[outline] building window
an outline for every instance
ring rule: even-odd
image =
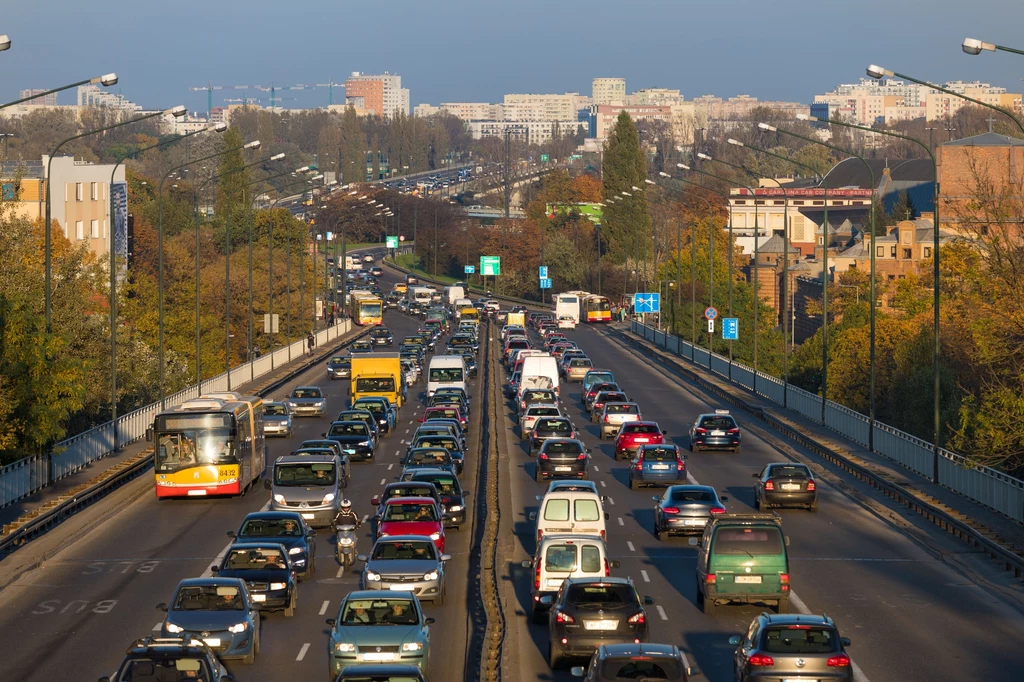
[[[824,201],[823,201],[816,200],[812,202],[813,205],[818,206],[822,206],[824,205]]]
[[[100,239],[100,227],[98,219],[92,219],[90,225],[90,235],[92,239]]]
[[[901,233],[901,242],[904,244],[912,244],[912,234],[910,230],[906,230]]]
[[[924,257],[925,258],[931,258],[932,252],[932,248],[930,247],[924,247],[923,251]]]
[[[903,255],[903,259],[909,260],[912,259],[912,249],[908,248],[904,248],[902,251]]]
[[[890,255],[891,259],[896,257],[896,248],[897,247],[894,246],[890,247]]]
[[[782,200],[776,200],[772,202],[775,205],[784,205],[786,201]]]
[[[80,220],[75,222],[76,230],[76,239],[80,241],[85,239],[84,230],[84,226],[83,221]]]
[[[805,202],[802,200],[795,200],[791,203],[796,206],[800,206],[804,205]]]
[[[104,218],[102,223],[103,227],[103,238],[106,239],[108,238],[108,225],[107,220],[108,219]]]
[[[76,183],[76,201],[83,202],[83,183]]]
[[[93,202],[99,200],[99,188],[97,182],[90,182],[90,198]]]
[[[746,205],[746,200],[735,200],[734,203],[736,205]]]
[[[882,258],[884,258],[884,246],[877,246],[876,249],[876,256]]]

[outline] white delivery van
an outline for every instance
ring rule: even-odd
[[[520,395],[523,388],[552,388],[559,396],[559,375],[557,361],[555,357],[548,355],[532,355],[524,358],[521,370],[521,379],[519,389]],[[551,383],[541,381],[529,381],[531,377],[547,378]]]
[[[463,286],[452,285],[444,287],[444,293],[443,302],[449,305],[453,306],[460,300],[465,299],[465,290]]]
[[[406,295],[408,301],[417,301],[425,305],[430,305],[432,290],[430,287],[418,286],[409,286]]]
[[[537,522],[536,538],[539,544],[548,535],[596,535],[606,540],[606,521],[609,515],[604,512],[601,496],[591,491],[583,490],[556,490],[543,495],[539,512],[531,512],[529,518]]]
[[[430,360],[427,375],[427,398],[431,397],[440,388],[451,387],[460,388],[468,393],[466,382],[466,370],[464,358],[460,355],[437,355]]]
[[[543,597],[555,595],[566,578],[598,578],[611,576],[610,568],[619,568],[619,561],[609,561],[605,541],[599,536],[550,535],[543,538],[538,545],[534,559],[521,562],[523,567],[533,569],[534,575],[531,593],[532,609],[531,616],[534,623],[540,623],[548,609],[547,605],[540,602]]]

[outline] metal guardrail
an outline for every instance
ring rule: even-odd
[[[55,444],[50,453],[31,456],[0,468],[0,507],[6,506],[26,497],[143,437],[160,407],[160,403],[154,403],[135,410],[118,418],[117,423],[108,422]],[[299,340],[277,350],[271,355],[261,357],[233,368],[229,373],[223,373],[165,397],[164,408],[171,407],[208,392],[225,391],[265,375],[294,358],[302,357],[306,350],[305,340]],[[351,330],[350,320],[341,320],[338,324],[320,331],[315,335],[317,347],[336,339]]]
[[[931,478],[936,449],[928,442],[877,421],[872,425],[867,417],[831,400],[825,402],[825,420],[822,422],[822,398],[790,384],[783,389],[781,380],[757,372],[756,388],[753,381],[754,370],[734,361],[731,367],[731,381],[771,400],[825,426],[846,438],[867,448],[869,431],[873,429],[874,451],[922,475]],[[962,455],[938,448],[939,472],[937,483],[972,500],[1001,513],[1020,523],[1024,523],[1024,482],[990,467],[973,465]],[[632,332],[681,357],[688,359],[728,379],[730,374],[722,374],[720,361],[710,361],[707,350],[637,322],[631,322]]]

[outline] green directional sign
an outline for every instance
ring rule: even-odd
[[[386,248],[391,249],[397,249],[399,245],[399,240],[398,236],[386,236]]]
[[[549,161],[549,155],[547,154],[541,154],[540,159],[541,163],[548,163]]]
[[[500,275],[500,256],[480,256],[480,274],[484,276],[496,276]]]

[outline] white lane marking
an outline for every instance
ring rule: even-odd
[[[156,624],[152,629],[153,632],[160,631],[162,628],[163,622],[161,621]]]
[[[608,496],[607,498],[606,496],[607,501],[612,505],[616,504],[615,503],[614,499],[612,497]]]
[[[369,514],[366,514],[363,516],[362,523],[366,523],[369,518]]]
[[[386,483],[386,479],[382,477],[380,485],[385,485]]]
[[[648,574],[645,570],[641,570],[641,575],[645,583],[649,583],[650,579]]]
[[[598,466],[596,465],[592,468],[594,468],[594,471],[599,472],[600,470]]]
[[[329,600],[325,600],[322,604],[322,605],[319,611],[319,615],[325,615],[328,609],[330,603]]]
[[[405,432],[406,434],[407,432],[407,434],[411,432],[411,428],[407,428]]]
[[[336,578],[339,578],[343,576],[344,572],[344,566],[340,566],[337,571],[336,576]]]
[[[388,465],[387,470],[390,471],[391,471],[394,465],[394,463],[392,463]]]
[[[668,617],[664,609],[661,605],[656,605],[656,611],[657,609],[659,615],[662,620],[667,621]]]
[[[632,542],[631,541],[627,541],[627,545],[629,549],[631,552],[635,552],[636,551],[634,546]]]
[[[304,643],[301,648],[295,660],[298,661],[302,661],[310,647],[310,643]]]
[[[229,542],[214,559],[210,566],[205,569],[201,577],[208,578],[213,576],[211,568],[212,565],[219,565],[223,560],[233,543],[234,542]],[[268,500],[258,511],[262,512],[269,510],[272,501]]]
[[[606,483],[603,479],[602,481],[601,479],[600,484],[602,487],[606,487]]]
[[[623,517],[617,517],[617,520],[620,526],[624,526],[624,522],[622,518]]]

